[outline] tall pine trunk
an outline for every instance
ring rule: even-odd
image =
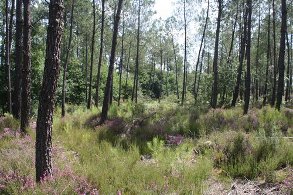
[[[209,14],[209,0],[208,1],[208,7],[207,9],[205,22],[203,32],[201,39],[201,41],[199,51],[198,53],[196,66],[194,82],[194,95],[195,103],[196,103],[198,93],[197,95],[197,80],[198,68],[200,67],[198,67],[200,63],[200,58],[202,50],[203,43],[205,39],[205,35],[208,22]]]
[[[102,111],[101,115],[100,124],[104,123],[106,121],[108,114],[109,105],[110,97],[111,86],[113,81],[113,74],[115,58],[115,55],[117,43],[118,30],[120,17],[120,12],[121,14],[123,0],[119,0],[117,9],[114,22],[113,34],[112,41],[111,54],[110,58],[110,62],[108,71],[108,75],[106,84],[104,92],[104,97]]]
[[[286,32],[286,36],[287,50],[287,68],[286,75],[287,79],[286,90],[285,97],[285,101],[289,101],[290,99],[290,75],[291,61],[291,57],[292,57],[290,53],[290,49],[293,49],[291,48],[290,47],[288,32]]]
[[[118,97],[118,106],[120,106],[121,94],[122,84],[122,80],[123,66],[124,50],[124,38],[125,26],[124,15],[124,11],[123,14],[123,18],[122,33],[121,48],[120,62],[119,65],[119,82]]]
[[[182,85],[183,87],[182,92],[181,105],[185,104],[184,103],[186,91],[186,83],[187,67],[187,29],[186,12],[186,0],[184,0],[184,14],[183,12],[184,16],[184,58],[183,75],[183,85]]]
[[[42,86],[40,94],[37,122],[36,133],[36,159],[35,163],[36,171],[36,181],[39,182],[43,180],[47,177],[52,176],[52,132],[53,116],[55,100],[55,96],[59,74],[60,74],[60,52],[61,40],[63,29],[63,13],[64,9],[63,0],[51,0],[49,6],[49,22],[47,32],[46,54],[44,72]]]
[[[267,32],[268,30],[267,45],[268,43],[267,48],[267,54],[266,59],[267,57],[266,61],[267,60],[266,68],[265,83],[264,90],[263,105],[264,107],[267,103],[268,91],[268,81],[269,73],[269,69],[271,58],[271,53],[270,38],[271,40],[270,35],[270,21],[271,23],[270,18],[270,5],[269,3],[268,22],[268,27]]]
[[[278,61],[279,75],[278,83],[277,98],[276,107],[279,111],[280,110],[282,102],[282,98],[284,93],[284,82],[285,64],[285,39],[287,28],[287,11],[286,0],[282,0],[281,3],[282,20],[281,25],[281,35],[280,40],[279,57]]]
[[[9,28],[9,13],[8,15],[9,9],[9,0],[6,0],[5,11],[5,15],[6,29],[5,36],[6,34],[6,38],[5,51],[6,49],[5,58],[5,62],[7,69],[7,77],[8,95],[8,107],[9,113],[12,113],[12,99],[11,82],[11,73],[10,56],[10,45]]]
[[[233,107],[235,107],[239,94],[241,84],[242,76],[243,65],[245,54],[246,37],[247,31],[246,29],[247,25],[247,13],[244,8],[244,2],[243,5],[243,29],[242,27],[243,31],[242,30],[240,38],[241,40],[240,44],[239,61],[239,65],[237,69],[237,78],[233,93],[233,95],[231,105]]]
[[[101,69],[103,56],[104,38],[104,32],[105,14],[105,1],[107,0],[103,0],[101,1],[102,5],[102,9],[101,22],[100,46],[99,54],[98,65],[98,70],[97,75],[96,86],[95,103],[96,107],[98,107],[99,101],[99,89],[100,85]]]
[[[251,26],[252,8],[252,0],[247,0],[247,11],[248,15],[247,34],[247,42],[246,49],[247,65],[246,70],[245,85],[244,104],[244,114],[247,114],[248,112],[250,100],[251,76]]]
[[[273,15],[273,19],[272,24],[273,22],[273,82],[272,93],[270,105],[273,106],[275,105],[276,97],[277,79],[278,69],[277,65],[276,48],[276,35],[275,30],[276,32],[276,27],[275,20],[276,22],[275,5],[275,0],[273,0],[272,3]]]
[[[70,53],[71,49],[72,36],[73,26],[73,22],[74,6],[75,0],[72,0],[71,10],[70,23],[70,32],[69,37],[68,44],[67,48],[65,61],[63,67],[63,75],[62,92],[62,109],[61,116],[64,117],[65,115],[65,111],[66,93],[66,82],[67,70],[69,58]]]
[[[218,88],[218,53],[219,41],[220,27],[222,11],[222,0],[218,0],[218,9],[217,26],[216,33],[215,48],[214,52],[213,69],[213,84],[211,102],[211,106],[212,108],[216,108],[217,104]]]
[[[92,35],[91,52],[91,59],[90,70],[89,81],[88,94],[87,109],[90,109],[91,105],[92,97],[92,80],[93,68],[94,58],[95,42],[96,25],[96,13],[95,0],[92,1],[93,7],[93,22]]]
[[[136,100],[135,101],[135,103],[137,103],[138,97],[137,98],[138,90],[139,72],[139,62],[140,44],[140,26],[141,8],[141,0],[138,0],[138,19],[137,36],[136,38],[137,42],[136,55],[135,66],[135,70],[134,81],[133,88],[132,101]]]
[[[21,97],[21,92],[22,64],[22,60],[23,42],[22,37],[23,39],[23,26],[22,5],[22,0],[17,0],[16,3],[16,21],[15,50],[15,70],[14,89],[14,97],[13,114],[15,118],[20,119]]]
[[[21,100],[22,98],[21,109],[21,131],[26,134],[26,128],[28,127],[29,123],[29,119],[31,104],[31,13],[30,8],[31,4],[30,0],[26,0],[28,1],[24,1],[24,13],[23,44],[23,59],[22,80],[22,93]]]

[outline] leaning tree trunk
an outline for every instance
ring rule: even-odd
[[[250,68],[251,64],[251,25],[252,7],[252,0],[247,0],[247,9],[248,17],[247,36],[247,43],[246,47],[247,67],[245,81],[245,85],[244,104],[244,114],[247,114],[248,112],[250,100],[250,94],[251,76]]]
[[[22,93],[21,100],[22,98],[21,109],[21,131],[26,134],[26,128],[28,127],[29,123],[29,119],[31,103],[31,13],[30,8],[31,4],[30,0],[26,0],[28,1],[24,1],[24,16],[23,37],[23,59],[22,80]]]
[[[286,0],[282,0],[281,3],[282,16],[281,29],[280,45],[279,54],[278,64],[279,70],[279,76],[278,83],[277,98],[276,107],[279,111],[282,103],[282,98],[284,91],[284,81],[285,63],[285,39],[287,28],[287,23],[286,25],[287,17],[287,11]]]
[[[23,49],[22,47],[23,29],[23,25],[22,6],[22,0],[17,0],[16,3],[16,33],[15,38],[16,36],[15,45],[15,70],[14,89],[14,97],[13,114],[15,118],[20,119],[21,96],[21,88],[22,68],[22,53]]]
[[[115,55],[117,43],[118,30],[120,17],[120,12],[121,14],[123,0],[119,0],[118,5],[118,6],[115,18],[113,31],[112,44],[110,60],[110,62],[108,71],[108,75],[105,89],[104,93],[104,97],[102,111],[101,115],[100,124],[104,123],[106,121],[108,113],[110,96],[111,87],[113,80],[113,74],[115,58]]]
[[[218,52],[219,42],[220,26],[222,11],[222,0],[218,0],[218,11],[217,24],[216,35],[215,48],[214,52],[213,69],[213,73],[214,71],[213,78],[214,76],[213,83],[212,95],[211,102],[211,106],[212,108],[216,108],[217,104],[218,86]]]
[[[95,40],[96,24],[96,15],[95,0],[93,0],[93,23],[92,36],[91,53],[91,59],[90,70],[89,81],[88,94],[87,109],[90,109],[91,105],[92,95],[92,77],[94,56]]]
[[[43,180],[47,177],[52,176],[52,162],[51,158],[52,154],[52,132],[53,116],[55,100],[55,96],[58,79],[60,72],[60,52],[61,40],[63,29],[63,13],[64,9],[63,0],[51,0],[49,6],[49,22],[47,32],[46,54],[44,72],[42,86],[40,94],[37,122],[36,133],[36,176],[36,181],[39,182]]]
[[[104,32],[105,14],[105,1],[107,0],[103,0],[101,1],[102,5],[102,9],[101,22],[100,46],[99,56],[98,65],[98,70],[97,75],[96,86],[95,103],[96,107],[98,107],[99,99],[99,89],[100,85],[101,69],[103,56],[104,38]]]

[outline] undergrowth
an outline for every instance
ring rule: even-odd
[[[110,106],[109,119],[105,125],[98,126],[100,109],[95,108],[88,110],[79,106],[67,106],[68,113],[64,118],[60,118],[60,109],[56,110],[54,117],[53,132],[53,143],[54,177],[42,184],[35,184],[34,179],[34,130],[29,130],[30,136],[21,137],[17,130],[20,123],[8,114],[0,119],[0,192],[8,194],[29,194],[33,193],[42,194],[72,194],[87,193],[97,191],[102,194],[112,194],[116,193],[131,194],[202,194],[204,190],[204,182],[217,171],[219,177],[233,178],[245,178],[249,179],[262,178],[269,182],[276,182],[279,171],[286,167],[292,168],[293,158],[292,142],[290,138],[292,131],[293,112],[289,109],[285,109],[279,112],[269,106],[262,109],[251,109],[247,116],[243,116],[241,108],[207,110],[196,106],[178,106],[176,102],[167,102],[162,99],[161,103],[155,102],[141,103],[134,105],[129,102],[125,102],[119,107],[115,103]]]

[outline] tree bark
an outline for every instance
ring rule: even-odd
[[[89,81],[88,96],[87,109],[90,109],[91,107],[92,91],[92,74],[93,70],[94,56],[95,41],[96,25],[96,13],[95,0],[92,1],[93,7],[93,23],[92,36],[91,53],[91,59],[90,70]]]
[[[278,60],[279,74],[278,84],[277,97],[276,107],[279,111],[280,110],[282,102],[282,97],[284,93],[284,82],[285,64],[285,39],[287,28],[287,11],[286,0],[282,0],[281,3],[282,18],[281,27],[280,47],[279,50],[279,58]]]
[[[86,54],[85,59],[86,57],[85,62],[86,60],[85,64],[86,62],[85,67],[85,81],[86,79],[85,85],[86,101],[86,105],[88,101],[88,34],[86,34],[86,41],[85,39],[86,43],[85,42],[86,46]]]
[[[179,94],[178,79],[178,67],[177,58],[175,45],[174,40],[173,34],[172,36],[172,41],[173,51],[175,63],[175,76],[176,90],[176,94],[178,101],[179,99]]]
[[[15,0],[11,0],[10,16],[9,23],[9,40],[10,38],[9,43],[9,51],[11,52],[12,41],[13,37],[13,22],[15,5]]]
[[[195,72],[194,85],[194,97],[196,103],[197,97],[197,73],[201,54],[203,44],[205,37],[206,30],[208,22],[209,14],[209,0],[208,1],[208,7],[207,9],[205,23],[203,33],[201,40],[200,46],[197,58],[196,68]]]
[[[43,80],[40,96],[37,121],[36,134],[36,181],[39,182],[43,180],[47,177],[52,176],[52,162],[51,158],[52,154],[52,132],[53,116],[55,100],[55,96],[58,78],[60,73],[60,52],[61,40],[63,29],[63,10],[64,12],[63,0],[51,0],[49,6],[49,23],[47,32],[46,54]]]
[[[69,58],[70,53],[71,49],[72,36],[73,26],[73,22],[74,6],[75,0],[72,0],[71,10],[70,23],[70,31],[68,43],[68,47],[67,48],[65,61],[63,67],[63,75],[62,92],[62,111],[61,116],[64,117],[65,115],[65,111],[66,93],[66,82],[67,70]]]
[[[251,26],[252,8],[252,0],[247,0],[247,7],[248,17],[247,36],[247,44],[246,48],[247,66],[245,82],[245,86],[244,103],[244,114],[247,114],[248,112],[250,100],[251,76],[251,72],[250,68],[251,64]]]
[[[105,14],[105,1],[107,0],[103,0],[101,1],[102,5],[102,9],[101,22],[100,46],[99,54],[98,67],[97,78],[96,82],[96,86],[95,103],[96,107],[98,107],[99,101],[99,89],[100,85],[101,69],[103,56],[104,38],[104,32]]]
[[[23,40],[22,41],[23,35],[23,27],[22,4],[22,0],[17,0],[16,3],[16,31],[15,50],[15,70],[14,89],[14,95],[13,116],[18,119],[20,119],[21,97],[21,90],[22,66],[22,62]]]
[[[186,83],[187,67],[186,69],[187,65],[187,29],[186,12],[186,0],[184,0],[184,14],[183,12],[184,16],[184,58],[183,75],[183,87],[182,92],[181,105],[185,104],[184,103],[186,91]]]
[[[218,13],[217,22],[216,37],[215,46],[214,55],[213,66],[213,70],[214,76],[213,74],[214,79],[213,82],[213,86],[211,102],[211,106],[212,108],[216,108],[217,104],[218,86],[218,52],[219,42],[220,26],[222,11],[222,0],[218,0]]]
[[[29,119],[31,104],[31,13],[30,8],[31,4],[30,0],[24,1],[23,7],[24,11],[23,42],[23,60],[22,81],[22,93],[21,100],[22,98],[21,109],[21,131],[26,134],[26,128],[28,127],[29,123]]]
[[[273,107],[275,105],[276,97],[277,79],[278,69],[277,65],[276,48],[276,32],[275,34],[276,29],[275,20],[276,20],[275,7],[275,0],[272,1],[273,17],[273,49],[273,68],[273,80],[272,95],[270,105]]]
[[[269,5],[268,22],[268,28],[267,31],[268,29],[267,45],[268,43],[267,48],[267,64],[266,68],[265,83],[264,90],[263,105],[264,107],[267,103],[267,101],[268,91],[267,93],[268,85],[269,69],[271,56],[270,39],[270,29],[271,31],[270,26],[270,3]]]
[[[11,73],[10,56],[10,45],[9,28],[9,18],[8,14],[9,10],[9,0],[6,0],[6,2],[5,9],[6,9],[5,13],[6,31],[6,42],[5,46],[6,50],[5,57],[5,63],[7,68],[8,88],[8,105],[9,113],[12,113],[12,99],[11,82]]]
[[[104,92],[104,97],[102,111],[101,115],[100,124],[102,124],[106,121],[108,114],[109,105],[110,95],[111,85],[113,81],[113,74],[115,58],[115,55],[117,43],[118,29],[119,25],[120,15],[122,8],[123,0],[119,0],[117,10],[115,17],[114,24],[112,42],[112,46],[111,51],[110,62],[108,72],[107,82],[106,85]]]
[[[236,84],[234,88],[232,101],[231,104],[232,107],[235,107],[239,94],[241,83],[242,71],[243,67],[243,63],[245,55],[245,51],[246,37],[247,29],[246,31],[247,23],[247,13],[244,9],[243,18],[243,34],[241,31],[241,39],[239,57],[239,65],[237,71],[237,77]],[[244,5],[243,6],[244,8]]]
[[[127,62],[126,71],[126,78],[125,83],[126,89],[125,93],[127,92],[128,87],[128,83],[129,69],[130,58],[131,52],[132,43],[130,42],[128,50]],[[125,94],[123,94],[125,95],[127,94]]]
[[[119,67],[119,85],[118,100],[118,106],[120,106],[121,93],[122,83],[122,78],[123,66],[124,50],[124,38],[125,26],[124,15],[124,11],[123,14],[123,18],[122,33],[121,48],[121,53]]]
[[[290,46],[288,32],[286,32],[286,36],[287,50],[287,73],[286,71],[287,77],[286,91],[285,96],[285,101],[289,101],[290,99],[290,76],[291,60],[292,55],[291,57],[290,55]]]
[[[258,10],[258,25],[257,42],[256,55],[255,72],[256,70],[255,86],[255,100],[258,101],[259,93],[259,78],[258,74],[260,65],[259,61],[259,57],[260,41],[260,31],[261,23],[260,19],[261,13],[260,5],[260,1],[257,3],[259,3]]]

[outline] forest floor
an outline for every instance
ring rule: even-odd
[[[18,121],[8,115],[0,118],[0,194],[148,194],[204,194],[208,195],[221,194],[292,194],[293,178],[293,153],[292,126],[293,109],[287,108],[280,113],[270,108],[256,109],[251,111],[248,116],[241,117],[241,108],[212,110],[208,111],[180,108],[174,105],[167,104],[162,107],[155,105],[134,106],[125,105],[120,108],[113,106],[110,111],[110,119],[104,126],[97,126],[99,110],[94,109],[90,111],[77,107],[71,108],[70,112],[64,119],[58,118],[59,110],[55,113],[53,132],[53,168],[54,176],[41,184],[36,184],[34,178],[35,122],[31,123],[29,135],[23,136],[17,131]]]

